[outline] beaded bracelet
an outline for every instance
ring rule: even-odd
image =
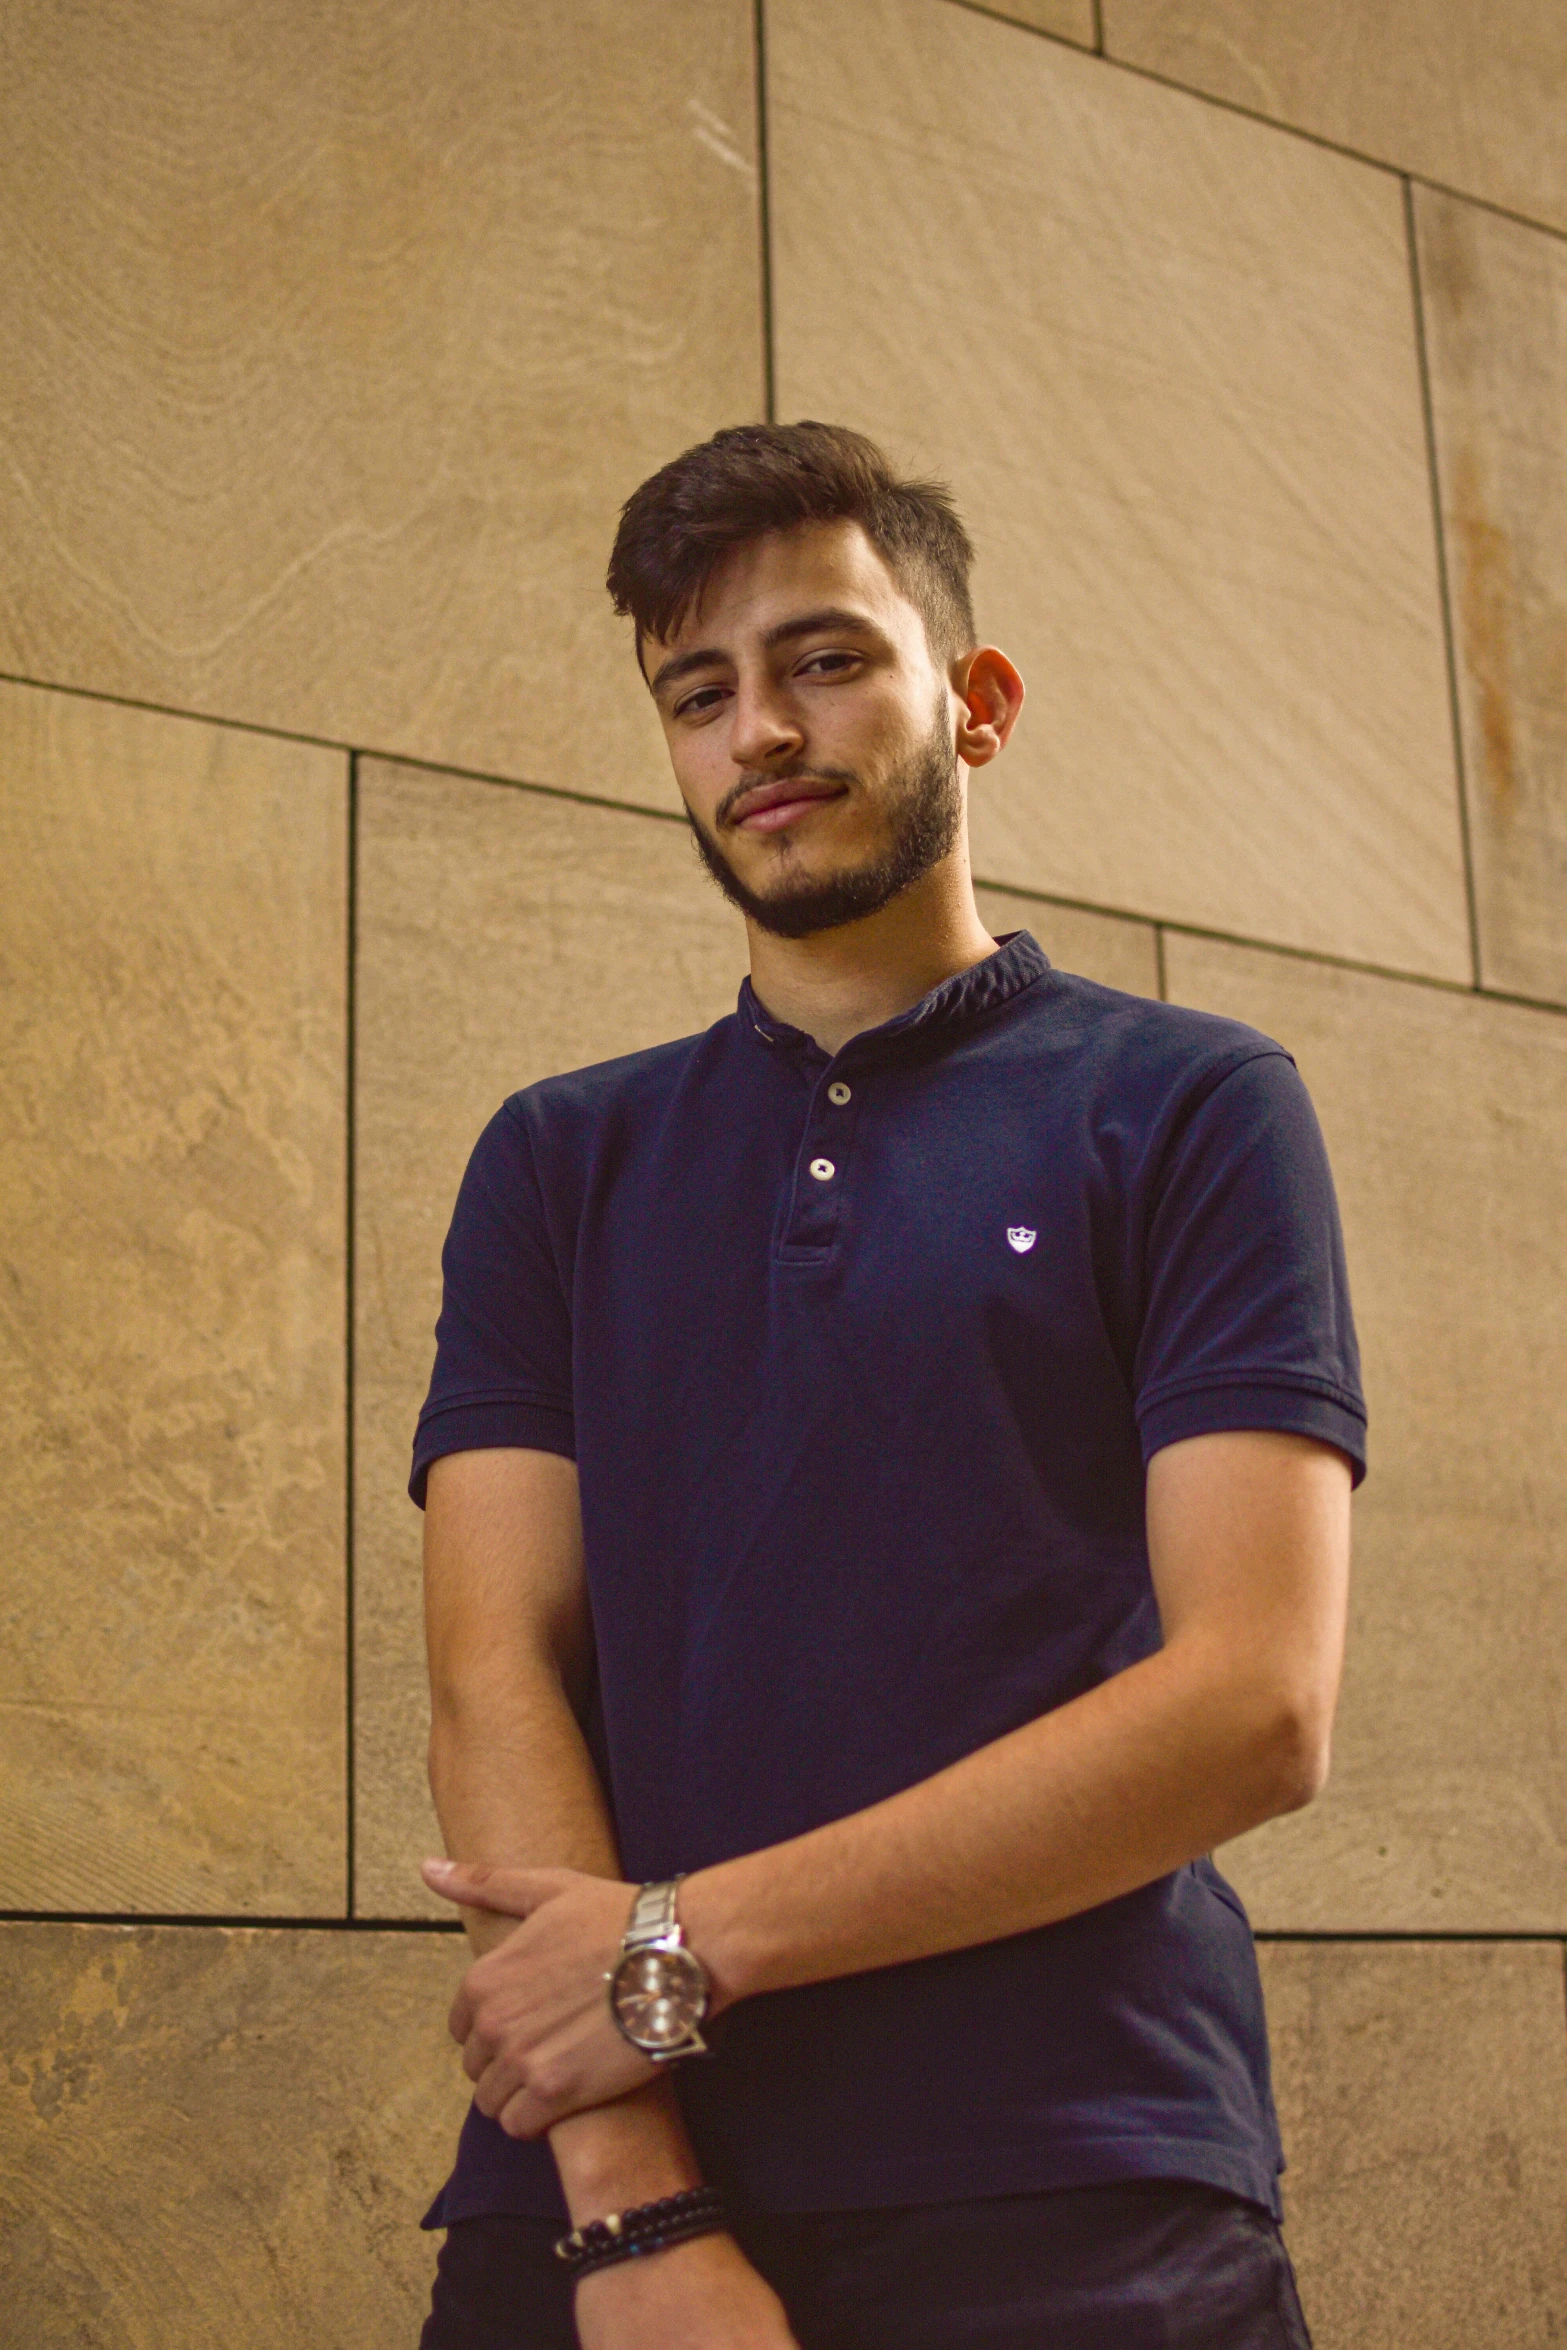
[[[569,2267],[574,2281],[595,2270],[670,2247],[674,2244],[723,2230],[728,2223],[720,2195],[711,2187],[699,2187],[585,2223],[555,2242],[555,2254]]]

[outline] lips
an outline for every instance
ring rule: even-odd
[[[737,804],[729,820],[735,828],[761,832],[776,831],[794,821],[808,808],[824,800],[842,797],[846,787],[840,783],[823,779],[794,778],[777,780],[748,791]]]

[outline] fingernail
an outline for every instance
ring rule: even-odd
[[[445,1877],[451,1875],[454,1871],[457,1864],[449,1860],[429,1858],[422,1863],[424,1874]]]

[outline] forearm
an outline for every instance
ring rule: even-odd
[[[1039,1927],[1129,1892],[1309,1796],[1314,1766],[1300,1721],[1271,1686],[1248,1687],[1227,1664],[1195,1645],[1158,1654],[888,1800],[781,1845],[693,1874],[681,1889],[687,1935],[715,1976],[720,2001],[916,1959]]]
[[[619,1877],[619,1866],[608,1808],[585,1741],[558,1676],[543,1659],[530,1677],[511,1673],[503,1702],[437,1705],[430,1752],[430,1779],[447,1851],[451,1856],[515,1866],[571,1867],[599,1877]],[[644,2091],[558,2122],[549,2135],[569,2209],[575,2222],[698,2184],[700,2174],[669,2083],[660,2080]],[[493,1947],[516,1928],[516,1919],[466,1908],[461,1912],[476,1956]]]
[[[430,1787],[449,1856],[510,1866],[572,1867],[594,1875],[618,1877],[619,1863],[608,1808],[584,1736],[558,1672],[546,1655],[522,1661],[512,1658],[494,1690],[479,1684],[457,1693],[437,1692],[433,1703],[429,1758]],[[461,1913],[476,1954],[494,1946],[516,1922],[466,1908]]]

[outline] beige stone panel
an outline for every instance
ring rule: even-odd
[[[356,1692],[357,1906],[364,1915],[448,1914],[418,1883],[417,1860],[440,1846],[424,1778],[428,1712],[420,1606],[420,1517],[405,1493],[414,1422],[428,1382],[440,1293],[439,1251],[471,1146],[505,1097],[539,1078],[696,1031],[731,1010],[746,963],[743,928],[699,870],[683,823],[374,761],[360,768],[356,1088]]]
[[[9,1539],[0,1573],[0,1907],[331,1913],[344,1902],[346,759],[327,750],[30,687],[0,684],[0,1006],[6,1284],[0,1351],[11,1450]]]
[[[1401,199],[1392,178],[965,9],[882,0],[774,0],[768,17],[779,412],[840,417],[951,479],[978,538],[980,622],[1016,655],[1034,695],[1008,757],[975,780],[975,865],[995,883],[1434,974],[1469,977],[1467,916],[1431,503]],[[830,68],[847,47],[859,62],[850,80]]]
[[[1102,0],[1107,54],[1515,211],[1567,229],[1567,145],[1560,132],[1567,105],[1567,20],[1556,0],[1291,0]]]
[[[983,13],[1093,49],[1098,37],[1093,0],[962,0],[962,4],[975,6]]]
[[[1280,2117],[1290,2167],[1285,2175],[1286,2229],[1316,2350],[1538,2350],[1561,2341],[1562,2282],[1567,2270],[1567,2043],[1560,1948],[1539,1945],[1315,1943],[1265,1945],[1261,1954]]]
[[[1050,903],[980,885],[975,895],[981,918],[994,937],[1018,929],[1028,929],[1056,966],[1123,991],[1157,998],[1160,993],[1157,938],[1153,926],[1081,908]]]
[[[1567,1020],[1548,1012],[1171,935],[1165,945],[1170,997],[1248,1021],[1288,1046],[1317,1103],[1339,1186],[1371,1419],[1371,1470],[1358,1499],[1350,1642],[1332,1780],[1318,1803],[1230,1846],[1226,1859],[1260,1926],[1280,1929],[1560,1931],[1567,1923],[1567,1575],[1567,1321],[1562,1312],[1562,1234],[1567,1228]]]
[[[671,803],[660,739],[602,580],[620,503],[645,474],[715,427],[760,413],[762,376],[751,0],[472,0],[334,8],[277,0],[250,9],[177,0],[136,8],[49,1],[7,14],[0,40],[0,451],[0,670],[622,798]]]
[[[1483,982],[1505,990],[1567,1002],[1567,428],[1567,244],[1451,197],[1416,189],[1415,208],[1453,610]]]
[[[439,2238],[419,2234],[418,2221],[448,2168],[468,2089],[443,2023],[463,1962],[463,1942],[449,1935],[242,1929],[60,1926],[0,1926],[8,2073],[0,2092],[0,2293],[6,2341],[46,2350],[378,2350],[416,2342]]]

